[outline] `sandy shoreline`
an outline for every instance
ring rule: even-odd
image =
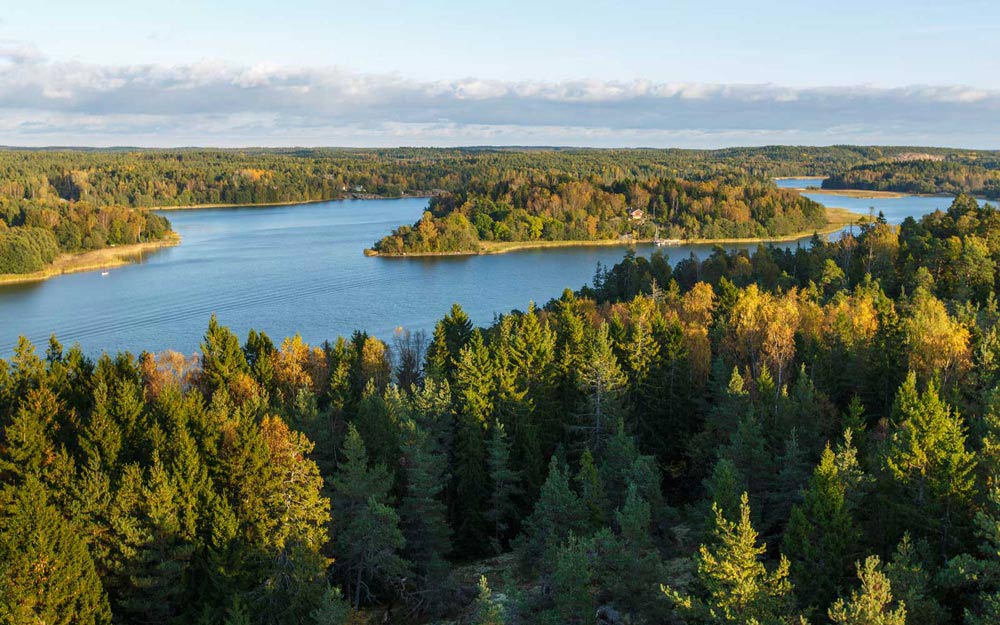
[[[41,281],[60,275],[104,269],[126,265],[137,261],[146,252],[178,245],[182,238],[173,231],[162,240],[122,246],[104,248],[77,254],[63,254],[58,257],[47,267],[39,271],[27,274],[0,274],[0,285],[14,284]]]

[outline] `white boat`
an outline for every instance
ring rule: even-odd
[[[103,276],[107,276],[109,275],[109,271],[102,271],[101,275]]]

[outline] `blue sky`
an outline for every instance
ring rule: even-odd
[[[0,143],[115,145],[439,145],[501,143],[710,147],[770,143],[907,143],[1000,148],[1000,3],[983,1],[699,2],[539,2],[371,1],[365,2],[275,1],[111,0],[93,3],[46,0],[42,2],[10,2],[0,13]]]

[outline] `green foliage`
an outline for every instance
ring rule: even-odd
[[[829,605],[841,592],[850,578],[851,566],[861,538],[861,531],[854,517],[858,494],[862,486],[854,450],[851,446],[851,433],[848,429],[843,447],[834,452],[827,446],[811,478],[802,503],[793,507],[784,537],[783,551],[795,564],[791,576],[801,598],[816,607]]]
[[[48,623],[60,625],[103,625],[111,623],[111,610],[93,561],[75,525],[50,504],[48,495],[37,479],[31,478],[20,487],[6,486],[0,494],[0,605],[0,623]]]
[[[849,600],[839,599],[830,607],[828,614],[831,621],[838,625],[904,625],[907,621],[907,609],[904,603],[893,603],[891,583],[882,570],[880,559],[876,556],[869,556],[863,564],[857,563],[857,575],[861,583],[861,589],[852,591]]]
[[[504,625],[504,612],[503,607],[494,600],[492,592],[488,584],[486,576],[480,576],[478,584],[478,593],[475,604],[475,611],[471,625]]]
[[[350,426],[342,447],[342,460],[333,482],[334,536],[339,557],[337,564],[343,571],[346,587],[350,590],[351,602],[356,609],[361,605],[362,600],[371,601],[379,590],[392,590],[408,575],[410,565],[400,556],[406,542],[399,528],[399,516],[389,503],[390,478],[384,466],[370,468],[363,441],[355,428]]]
[[[716,528],[711,544],[703,545],[695,558],[698,573],[699,591],[697,597],[682,593],[666,585],[660,587],[680,613],[697,622],[756,623],[763,625],[792,622],[794,620],[792,586],[788,578],[790,563],[783,556],[774,571],[768,571],[761,559],[766,550],[766,545],[758,545],[756,532],[751,525],[748,499],[745,492],[741,498],[739,518],[737,522],[729,522],[717,506],[713,506]]]

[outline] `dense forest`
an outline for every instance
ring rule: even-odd
[[[535,182],[524,186],[505,181],[498,183],[486,194],[464,192],[440,194],[432,199],[428,211],[412,226],[402,226],[373,245],[373,250],[384,255],[481,251],[483,242],[576,241],[619,239],[623,237],[652,238],[658,235],[674,239],[704,238],[708,239],[776,237],[819,230],[827,226],[826,208],[794,191],[779,189],[769,182],[727,177],[697,181],[655,178],[640,182],[623,180],[605,186],[590,180]]]
[[[85,201],[100,205],[151,207],[208,204],[260,204],[334,199],[356,195],[402,196],[443,191],[487,195],[503,180],[521,188],[535,181],[547,184],[585,179],[606,185],[621,181],[732,175],[760,178],[801,175],[829,175],[865,163],[896,157],[913,151],[994,164],[1000,157],[997,152],[925,148],[837,146],[823,147],[772,146],[756,148],[730,148],[718,150],[638,149],[496,148],[296,149],[108,149],[104,150],[40,149],[0,149],[0,196],[11,199]]]
[[[993,159],[938,160],[927,158],[909,160],[887,160],[854,166],[849,169],[831,174],[822,184],[823,189],[863,189],[922,194],[950,194],[968,193],[993,199],[1000,198],[1000,161]]]
[[[68,202],[48,199],[38,200],[14,200],[0,197],[0,274],[23,274],[42,270],[61,253],[78,253],[113,246],[161,240],[171,232],[169,221],[162,216],[145,211],[121,206],[97,206],[85,201]]]
[[[771,237],[822,228],[825,224],[818,206],[767,184],[768,177],[787,175],[831,175],[825,185],[998,195],[997,152],[919,148],[921,155],[943,161],[905,161],[915,148],[835,146],[829,147],[770,146],[716,150],[613,150],[542,148],[253,149],[236,150],[204,149],[144,150],[5,149],[0,152],[0,273],[29,273],[41,269],[61,252],[75,252],[162,238],[170,228],[166,220],[147,213],[132,213],[125,209],[217,204],[228,205],[316,201],[356,197],[434,195],[429,213],[412,226],[402,226],[373,247],[384,254],[472,251],[492,242],[612,239],[625,236],[680,238],[746,238]],[[635,208],[645,212],[639,219],[629,215]]]
[[[148,623],[301,624],[461,622],[474,624],[713,623],[882,625],[986,624],[1000,621],[1000,313],[997,301],[1000,213],[963,195],[949,209],[892,227],[878,219],[839,239],[788,250],[767,246],[670,264],[661,253],[645,259],[630,253],[614,267],[598,267],[592,284],[543,305],[511,312],[478,329],[456,304],[429,337],[401,330],[387,343],[362,332],[317,347],[251,330],[244,342],[212,317],[198,355],[125,353],[92,360],[52,339],[43,354],[23,339],[11,359],[0,363],[0,623]]]

